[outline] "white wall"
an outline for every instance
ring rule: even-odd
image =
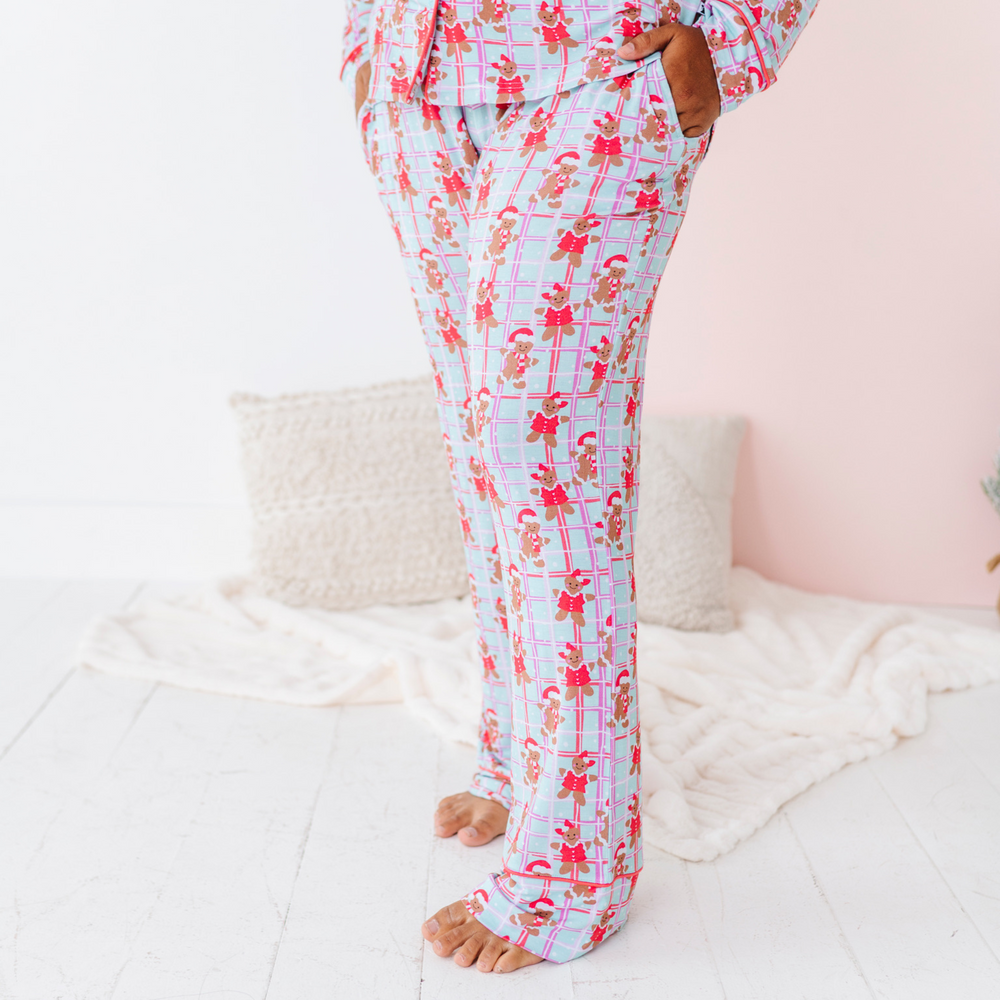
[[[248,527],[228,398],[234,389],[267,393],[338,387],[418,374],[428,369],[394,241],[354,138],[352,110],[338,78],[342,8],[337,2],[35,0],[6,7],[0,38],[0,396],[0,575],[201,575],[239,571],[245,563]]]
[[[235,389],[273,393],[359,384],[422,373],[426,363],[396,248],[357,147],[349,99],[339,83],[340,0],[35,0],[5,7],[0,43],[0,575],[209,576],[245,567],[248,527],[227,396]],[[881,598],[987,603],[993,592],[981,564],[1000,547],[1000,523],[978,492],[1000,425],[1000,339],[995,292],[998,258],[998,93],[993,76],[1000,7],[984,0],[948,12],[927,0],[824,0],[775,87],[724,122],[693,193],[692,207],[654,317],[647,400],[657,410],[737,410],[752,421],[737,497],[735,543],[743,561],[790,582]]]

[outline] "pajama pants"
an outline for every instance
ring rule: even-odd
[[[636,615],[633,549],[639,476],[639,428],[645,347],[656,289],[684,214],[688,189],[709,140],[682,136],[658,53],[622,80],[601,80],[542,99],[496,107],[367,102],[359,116],[366,156],[399,243],[434,370],[438,406],[466,550],[478,634],[483,700],[477,768],[470,791],[509,807],[502,871],[490,874],[464,901],[487,928],[543,958],[562,963],[587,952],[624,924],[642,861],[639,726],[636,698]]]

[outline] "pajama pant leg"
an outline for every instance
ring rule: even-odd
[[[465,323],[471,419],[481,467],[498,494],[491,511],[505,594],[510,650],[510,756],[512,801],[501,872],[493,873],[465,899],[469,909],[483,925],[541,957],[558,962],[578,957],[622,926],[642,863],[638,710],[636,703],[636,627],[632,544],[636,523],[640,408],[646,339],[655,293],[686,206],[688,187],[708,142],[680,133],[658,55],[619,85],[603,80],[537,101],[512,105],[496,123],[496,107],[461,108],[463,124],[480,151],[468,221],[468,290]],[[415,108],[398,108],[395,136],[404,150],[421,144],[424,118]],[[398,168],[383,184],[400,187]]]
[[[461,126],[461,108],[441,108],[442,119],[423,127],[423,118],[402,130],[400,118],[414,109],[382,102],[366,107],[360,122],[365,152],[396,235],[434,372],[438,408],[464,541],[472,597],[476,615],[483,695],[477,768],[469,790],[510,807],[509,746],[510,733],[509,650],[504,592],[492,521],[491,496],[495,496],[494,482],[483,471],[471,416],[466,313],[468,220],[470,216],[468,183],[478,156]]]

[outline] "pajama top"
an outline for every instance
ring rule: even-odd
[[[534,100],[601,79],[627,76],[636,69],[636,62],[619,59],[614,51],[628,39],[663,22],[698,26],[705,32],[716,70],[724,114],[753,94],[769,87],[819,0],[626,0],[616,3],[605,0],[527,0],[512,7],[501,0],[348,0],[344,34],[342,78],[352,92],[355,71],[368,59],[373,67],[368,99],[411,102],[425,97],[438,106],[497,104]]]

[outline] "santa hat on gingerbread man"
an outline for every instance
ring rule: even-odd
[[[533,331],[527,327],[522,327],[512,332],[508,338],[508,342],[513,342],[519,340],[533,341],[534,337]]]
[[[585,447],[587,443],[591,443],[596,446],[596,431],[587,431],[580,435],[577,442],[579,447]],[[593,442],[588,442],[592,437]],[[595,348],[591,348],[591,350],[596,350]]]
[[[517,519],[517,523],[523,525],[523,518],[528,515],[533,517],[537,517],[536,513],[533,509],[525,508],[518,514]]]
[[[628,264],[628,258],[623,254],[619,253],[608,258],[604,263],[604,268],[609,268],[614,262],[619,261],[626,265]]]

